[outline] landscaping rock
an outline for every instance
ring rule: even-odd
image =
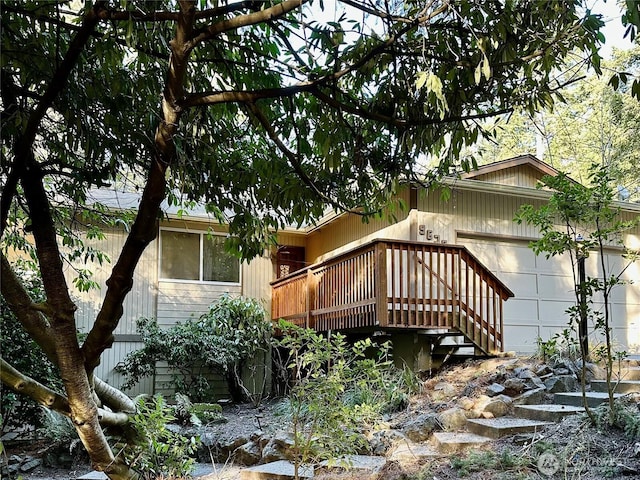
[[[491,413],[495,417],[501,417],[506,415],[509,411],[509,405],[501,399],[493,399],[485,405],[483,412],[487,412]]]
[[[513,396],[517,395],[521,393],[525,390],[526,386],[524,380],[517,378],[510,378],[505,381],[503,385],[504,385],[506,393],[507,393]]]
[[[505,391],[505,387],[502,385],[498,383],[493,383],[486,389],[486,393],[489,397],[493,397],[501,394]]]
[[[290,434],[283,432],[279,432],[270,439],[268,441],[262,450],[262,463],[267,463],[289,459],[289,453],[295,442],[293,438]]]
[[[420,442],[428,439],[433,431],[440,429],[442,424],[439,417],[433,413],[423,413],[403,425],[402,432],[406,437],[415,442]]]
[[[19,468],[20,472],[25,473],[29,472],[33,470],[42,464],[42,460],[31,457],[26,457],[23,461]]]
[[[435,385],[431,396],[435,400],[446,400],[456,396],[457,392],[456,387],[446,382],[440,382]]]
[[[473,400],[468,397],[461,397],[458,401],[458,406],[463,409],[467,411],[471,410],[473,409],[475,404],[474,400]]]
[[[453,407],[443,411],[438,414],[438,419],[444,430],[456,430],[461,428],[466,425],[467,417],[462,409],[458,407]]]
[[[539,404],[544,402],[544,396],[545,388],[539,388],[537,389],[529,390],[513,398],[513,404],[524,405]]]
[[[399,431],[391,429],[386,430],[379,430],[370,434],[368,439],[370,451],[375,455],[385,455],[399,444],[410,442],[410,440],[403,434]]]
[[[560,376],[554,376],[549,378],[545,380],[544,384],[546,388],[550,393],[569,392],[575,391],[577,388],[577,381],[574,375],[562,375]]]
[[[262,452],[259,444],[255,442],[251,441],[240,446],[234,450],[233,455],[234,462],[238,464],[249,466],[255,465],[260,462],[262,456]]]

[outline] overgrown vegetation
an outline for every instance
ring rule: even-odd
[[[509,450],[504,450],[499,453],[489,450],[487,451],[471,451],[467,454],[463,456],[453,456],[451,459],[451,465],[460,477],[466,477],[471,473],[479,471],[492,470],[495,472],[493,478],[511,479],[516,478],[528,472],[530,463],[529,459],[525,456],[520,454],[516,454]]]
[[[292,378],[292,386],[288,395],[288,415],[294,438],[293,457],[296,479],[301,465],[327,460],[338,462],[342,456],[360,451],[366,448],[363,432],[374,426],[384,413],[396,410],[405,405],[409,394],[415,392],[418,382],[412,382],[410,376],[396,369],[390,359],[388,345],[376,345],[368,338],[350,345],[344,336],[338,333],[326,337],[310,329],[304,329],[281,321],[280,328],[286,335],[276,343],[290,354],[284,364]]]
[[[614,425],[616,418],[614,395],[615,384],[612,380],[615,366],[627,353],[623,351],[615,351],[612,335],[613,317],[610,306],[610,300],[613,289],[625,283],[623,276],[626,270],[638,257],[638,252],[632,251],[624,246],[623,233],[638,225],[640,218],[622,220],[619,209],[613,205],[614,193],[610,171],[605,165],[593,164],[589,171],[589,186],[578,184],[562,173],[556,176],[545,176],[539,186],[551,189],[553,193],[547,203],[537,208],[531,205],[523,205],[514,220],[536,226],[540,231],[541,237],[529,244],[536,254],[544,254],[548,258],[567,254],[571,262],[576,303],[566,311],[569,317],[568,327],[558,337],[539,343],[546,356],[551,349],[560,347],[557,339],[562,339],[562,348],[579,350],[582,374],[581,383],[585,409],[593,423],[597,422],[587,403],[585,385],[587,362],[594,360],[601,362],[605,367],[610,409],[609,424]],[[618,269],[607,262],[607,254],[613,248],[618,248],[623,261]],[[595,275],[587,273],[586,262],[591,253],[596,254]]]
[[[195,402],[203,402],[213,397],[213,388],[210,382],[212,372],[224,375],[231,397],[237,401],[249,400],[255,395],[244,386],[241,375],[243,369],[249,359],[255,360],[258,352],[268,352],[272,325],[266,318],[264,308],[256,299],[224,295],[210,306],[209,311],[196,319],[190,319],[166,329],[161,328],[155,319],[142,318],[137,321],[137,331],[143,335],[144,347],[129,354],[117,370],[126,376],[125,388],[130,388],[142,378],[155,374],[156,362],[165,361],[172,372],[171,378],[176,392],[188,395]],[[257,395],[261,396],[263,391],[258,391]]]
[[[135,415],[131,416],[130,425],[134,432],[133,439],[126,443],[118,443],[115,449],[118,454],[124,457],[127,463],[143,480],[170,479],[183,478],[191,473],[195,463],[193,456],[196,452],[199,440],[195,437],[186,437],[168,430],[167,425],[175,421],[173,410],[164,400],[162,396],[157,395],[152,398],[142,397],[138,399],[137,406],[138,411]]]

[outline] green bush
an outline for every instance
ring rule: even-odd
[[[176,392],[187,394],[196,402],[207,400],[213,393],[207,376],[212,373],[222,374],[225,378],[232,398],[237,401],[248,400],[249,393],[242,383],[240,374],[247,360],[253,357],[259,351],[268,349],[271,331],[271,323],[266,318],[264,309],[257,300],[241,297],[232,297],[225,295],[210,306],[209,311],[197,319],[191,319],[175,325],[168,329],[161,329],[155,319],[142,318],[137,321],[137,331],[143,335],[144,347],[128,354],[121,366],[116,369],[125,375],[126,381],[123,388],[132,388],[140,379],[154,374],[156,362],[165,361],[174,372],[172,379]]]
[[[166,404],[162,396],[156,395],[151,399],[142,397],[138,400],[137,413],[130,417],[129,424],[135,432],[134,439],[125,444],[117,444],[116,448],[133,470],[139,474],[141,479],[146,480],[183,478],[189,475],[193,469],[196,460],[192,456],[196,452],[199,440],[195,437],[185,437],[168,429],[167,425],[175,420],[172,408]]]
[[[39,382],[56,391],[64,391],[57,367],[51,362],[23,328],[5,301],[4,297],[0,297],[0,348],[3,359],[21,372]],[[3,422],[3,430],[8,427],[30,425],[36,428],[42,427],[44,422],[43,409],[36,402],[25,396],[19,396],[12,392],[2,385],[1,400],[1,414]],[[46,299],[40,278],[26,267],[16,272],[34,302],[40,302]]]
[[[367,448],[364,432],[375,427],[382,417],[382,413],[401,408],[408,394],[418,384],[411,381],[414,377],[396,369],[390,359],[388,345],[377,346],[369,339],[348,344],[345,337],[339,333],[326,337],[309,329],[304,329],[282,321],[279,328],[285,333],[282,339],[276,342],[276,346],[289,353],[282,365],[289,370],[292,384],[287,401],[281,408],[281,412],[291,424],[294,440],[294,446],[291,453],[297,470],[301,464],[314,463],[320,460],[336,461],[343,455],[359,452]]]

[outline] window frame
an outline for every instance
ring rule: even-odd
[[[238,281],[234,282],[220,281],[221,280],[211,281],[203,280],[204,272],[204,240],[205,236],[209,235],[221,237],[226,237],[226,233],[212,231],[194,230],[182,228],[168,227],[160,227],[158,238],[158,281],[164,282],[207,285],[241,286],[242,282],[242,263],[238,258]],[[191,234],[199,236],[199,280],[167,278],[162,276],[162,252],[162,231],[166,231]]]

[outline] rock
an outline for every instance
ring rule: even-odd
[[[532,371],[528,368],[521,368],[517,373],[517,378],[528,380],[527,379],[537,378],[537,375]]]
[[[484,407],[483,413],[491,413],[493,417],[500,417],[504,416],[508,413],[509,409],[509,405],[502,400],[498,399],[493,399],[488,403]]]
[[[539,388],[537,389],[529,390],[513,398],[513,403],[519,405],[526,405],[539,404],[544,402],[544,396],[545,388]]]
[[[487,419],[495,418],[495,416],[490,412],[484,411],[486,412],[482,412],[481,417]]]
[[[563,375],[561,376],[554,376],[547,379],[544,383],[547,390],[551,393],[571,392],[577,390],[577,382],[576,378],[572,375]]]
[[[550,374],[552,372],[549,366],[545,364],[542,364],[535,369],[535,374],[539,377]]]
[[[427,440],[433,431],[441,428],[441,422],[439,416],[433,413],[423,413],[405,423],[402,429],[402,432],[406,437],[415,442],[419,442]]]
[[[553,374],[561,376],[562,375],[569,375],[571,372],[572,371],[568,369],[563,367],[561,367],[553,370]]]
[[[468,397],[461,397],[458,401],[458,406],[463,409],[469,411],[467,410],[471,410],[474,408],[475,402],[471,399]]]
[[[25,473],[29,472],[33,470],[42,464],[42,460],[35,458],[30,458],[25,461],[25,462],[21,464],[19,470],[23,473]]]
[[[256,464],[260,461],[262,457],[262,453],[259,444],[255,442],[251,441],[240,446],[234,450],[233,454],[233,458],[235,462],[242,465],[251,466]]]
[[[378,430],[370,434],[368,439],[370,452],[376,455],[386,455],[391,449],[395,448],[398,444],[410,442],[406,436],[397,430],[388,429],[386,430]]]
[[[526,386],[524,381],[519,378],[510,378],[505,381],[503,385],[504,385],[506,392],[512,395],[517,395],[523,392]]]
[[[438,413],[438,419],[444,430],[455,430],[461,428],[466,425],[467,417],[462,409],[458,407],[453,407]]]
[[[290,456],[289,453],[295,443],[293,438],[290,434],[280,431],[270,439],[268,441],[262,450],[262,463],[268,463],[281,460],[288,460]]]
[[[457,395],[457,390],[454,386],[449,383],[445,382],[439,382],[434,386],[433,391],[431,396],[435,400],[444,400],[449,399]]]
[[[526,388],[530,390],[532,389],[536,389],[541,388],[546,389],[544,382],[538,377],[534,375],[534,376],[526,380],[525,381]]]
[[[505,387],[502,385],[498,383],[493,383],[486,389],[486,393],[489,397],[493,397],[501,394],[505,391]]]

